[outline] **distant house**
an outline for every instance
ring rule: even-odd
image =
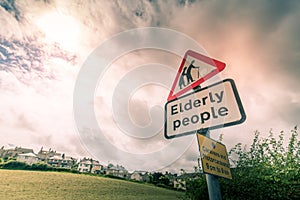
[[[83,159],[79,161],[78,166],[78,168],[77,168],[79,172],[85,173],[89,173],[98,174],[103,173],[104,169],[103,165],[100,164],[99,161],[87,158],[83,158]]]
[[[65,154],[62,154],[55,151],[50,148],[49,150],[43,150],[43,146],[38,153],[37,156],[40,160],[42,162],[46,163],[51,166],[54,167],[64,168],[68,168],[71,169],[77,161],[78,160],[74,158],[69,156],[65,156]]]
[[[115,166],[111,164],[109,164],[106,170],[106,175],[109,175],[122,178],[127,178],[128,176],[128,172],[123,166],[117,165]]]
[[[39,159],[36,154],[32,153],[24,153],[22,154],[18,154],[16,158],[18,160],[16,161],[23,162],[24,162],[31,165],[31,164],[38,163],[39,161]]]
[[[70,156],[65,156],[62,160],[61,167],[64,168],[70,168],[70,169],[74,167],[74,166],[77,161],[77,159]]]
[[[0,150],[0,158],[4,158],[4,156],[3,155],[6,150],[5,151],[4,146],[2,146]]]
[[[97,163],[95,162],[92,164],[91,173],[95,174],[99,174],[104,172],[104,168],[103,165],[101,165],[97,160]]]
[[[18,156],[16,155],[27,153],[34,153],[33,150],[33,149],[24,148],[20,147],[16,147],[11,149],[4,149],[4,147],[2,147],[0,151],[1,155],[0,156],[2,158],[6,158],[10,157],[15,158]]]
[[[176,178],[173,182],[174,188],[180,190],[186,190],[186,182],[189,180],[195,179],[199,177],[199,173],[185,173],[177,177]]]
[[[55,167],[59,167],[62,161],[62,157],[57,155],[53,156],[47,159],[47,162],[50,166]]]
[[[66,168],[71,169],[74,165],[76,163],[76,159],[73,158],[68,156],[61,155],[57,153],[57,154],[47,159],[47,164],[48,164],[53,167]]]
[[[150,177],[148,172],[144,171],[135,171],[130,175],[130,179],[133,180],[139,181],[142,182],[150,182]]]
[[[40,160],[47,163],[47,160],[51,157],[55,156],[56,152],[56,151],[51,150],[51,148],[48,150],[43,150],[43,146],[38,153],[37,155]]]

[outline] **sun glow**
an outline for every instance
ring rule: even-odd
[[[80,25],[77,20],[72,17],[72,16],[57,12],[50,12],[40,17],[36,22],[37,26],[45,33],[45,36],[46,42],[55,42],[59,44],[60,46],[66,50],[70,51],[75,52],[79,50],[80,32]]]

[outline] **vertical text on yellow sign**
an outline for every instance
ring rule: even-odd
[[[201,158],[203,171],[205,173],[211,174],[222,177],[230,179],[232,179],[232,175],[231,174],[229,161],[225,145],[222,144],[211,139],[200,134],[197,134],[198,141]]]

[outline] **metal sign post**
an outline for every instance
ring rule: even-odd
[[[218,179],[219,178],[214,175],[206,174],[206,180],[208,188],[209,195],[209,199],[212,200],[220,200],[222,199],[220,187]]]
[[[218,182],[218,177],[214,175],[208,174],[206,174],[206,180],[208,188],[209,198],[211,200],[221,200],[222,198],[220,187],[219,180]],[[209,138],[210,136],[209,130],[204,133],[200,133]],[[202,167],[203,169],[203,166]]]
[[[210,200],[221,200],[222,198],[220,186],[218,179],[218,177],[214,175],[210,174],[206,174],[206,180],[208,189],[209,197]],[[210,138],[210,134],[209,130],[204,131],[206,132],[202,132],[198,131],[198,133],[203,135],[209,138]],[[201,90],[201,88],[202,87],[198,86],[194,88],[195,93],[196,92]],[[197,139],[198,143],[199,143],[198,137]],[[203,169],[203,166],[202,167]]]

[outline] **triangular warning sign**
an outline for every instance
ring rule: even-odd
[[[192,89],[198,86],[206,80],[212,77],[221,71],[225,68],[226,64],[222,62],[208,57],[193,51],[189,49],[185,54],[185,55],[182,61],[179,69],[168,97],[168,101],[169,101],[178,97]]]

